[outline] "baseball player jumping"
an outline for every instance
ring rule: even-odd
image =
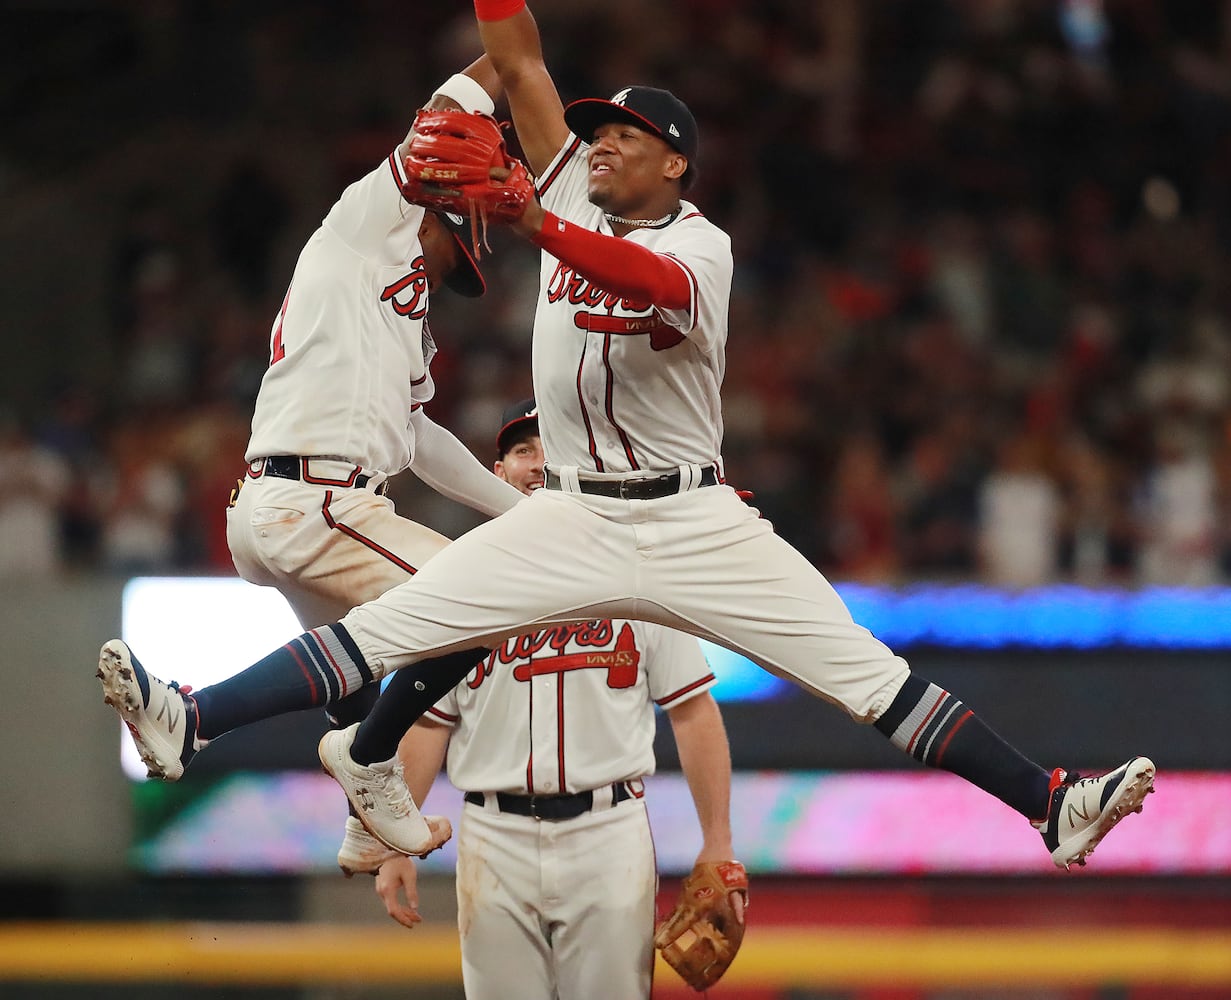
[[[715,681],[695,638],[649,623],[606,619],[553,627],[507,640],[407,733],[399,751],[411,793],[422,802],[447,757],[449,779],[466,794],[457,840],[457,900],[464,989],[468,1000],[589,1000],[596,997],[649,998],[652,977],[656,864],[640,779],[653,773],[654,704],[666,710],[700,822],[703,840],[700,858],[730,859],[732,850],[729,816],[730,758],[719,708],[708,690]],[[526,493],[543,485],[543,457],[533,399],[509,409],[498,437],[497,473]],[[420,921],[415,863],[387,850],[351,819],[347,842],[367,845],[365,870],[379,869],[375,887],[391,917],[410,928]]]
[[[339,623],[309,632],[250,669],[253,689],[264,676],[290,678],[298,658],[340,677],[376,677],[430,657],[557,624],[612,616],[653,621],[715,641],[839,707],[924,764],[954,772],[1008,804],[1036,827],[1055,865],[1081,864],[1124,815],[1140,809],[1156,772],[1150,759],[1135,756],[1108,773],[1084,778],[1065,768],[1043,769],[1010,746],[953,694],[913,673],[905,661],[857,623],[827,580],[722,482],[720,399],[733,264],[729,237],[683,197],[698,162],[698,132],[689,108],[669,92],[637,86],[563,107],[542,57],[537,27],[523,0],[474,0],[483,44],[505,86],[521,145],[535,174],[541,205],[530,198],[514,228],[543,251],[533,343],[533,375],[547,462],[545,487],[447,547],[413,578],[348,613]],[[396,746],[409,724],[436,701],[438,694],[393,684],[361,725],[324,735],[320,755],[375,837],[408,854],[422,842],[424,825],[395,763]],[[169,733],[158,717],[170,709],[209,724],[215,701],[186,699],[127,659],[129,723],[167,772],[178,771],[194,752],[192,730]],[[266,699],[263,715],[289,710],[289,699]]]
[[[470,232],[462,222],[406,202],[401,192],[406,182],[403,160],[409,135],[380,165],[346,189],[302,250],[270,335],[270,363],[256,399],[244,474],[227,512],[227,540],[238,574],[250,583],[275,587],[284,595],[304,629],[322,625],[412,576],[449,539],[397,513],[385,494],[388,478],[408,468],[437,491],[492,517],[521,500],[521,494],[485,468],[455,436],[428,418],[425,408],[435,392],[430,367],[436,347],[428,325],[429,296],[442,285],[471,298],[485,291],[482,274],[459,234]],[[441,85],[427,107],[490,112],[501,86],[485,57]],[[360,677],[321,673],[314,704],[327,704],[332,725],[345,727],[365,717],[380,690]],[[203,739],[249,721],[241,689],[209,716],[222,728],[198,730]],[[122,656],[103,657],[103,679],[110,701],[123,702]],[[488,650],[454,655],[465,670]]]

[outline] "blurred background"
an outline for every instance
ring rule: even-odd
[[[1231,997],[1231,69],[1231,2],[1215,0],[535,0],[547,58],[565,101],[645,81],[675,90],[701,122],[700,177],[689,198],[732,235],[736,259],[724,404],[727,476],[843,591],[857,616],[1044,764],[1104,768],[1145,752],[1160,764],[1159,793],[1079,875],[1053,874],[1032,830],[1008,829],[1000,806],[967,801],[816,700],[748,678],[743,665],[714,651],[735,758],[737,846],[754,876],[755,909],[743,956],[713,995],[769,1000],[1124,1000]],[[426,876],[436,920],[410,935],[386,919],[366,880],[342,881],[331,867],[342,807],[309,770],[321,720],[294,716],[227,737],[177,786],[146,786],[121,770],[118,729],[90,676],[100,641],[162,623],[175,643],[242,666],[285,636],[242,637],[257,604],[234,589],[221,512],[237,477],[274,317],[300,248],[344,186],[388,155],[433,87],[480,52],[467,3],[0,1],[0,337],[0,608],[7,689],[0,697],[0,994],[20,998],[215,996],[301,998],[460,996],[448,858]],[[502,407],[529,394],[529,333],[538,261],[525,245],[495,232],[484,300],[440,296],[433,309],[438,393],[429,412],[487,460]],[[696,846],[668,737],[651,793],[666,896]],[[405,475],[392,484],[399,510],[452,536],[475,519]],[[664,971],[655,996],[684,996]]]

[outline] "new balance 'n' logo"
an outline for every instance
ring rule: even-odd
[[[1076,820],[1089,821],[1090,817],[1090,813],[1083,796],[1080,810],[1075,803],[1071,802],[1067,803],[1067,820],[1070,825],[1076,825]]]
[[[156,721],[161,721],[164,715],[168,716],[167,727],[168,733],[174,734],[180,720],[180,713],[175,712],[173,703],[171,699],[166,698],[156,717]]]

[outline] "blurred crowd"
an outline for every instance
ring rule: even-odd
[[[724,400],[727,478],[834,580],[980,580],[1013,588],[1067,580],[1094,585],[1226,583],[1231,567],[1231,9],[1227,0],[632,0],[537,0],[546,52],[564,99],[608,94],[633,81],[670,87],[691,104],[702,126],[700,179],[688,196],[733,236],[736,265]],[[193,3],[85,3],[69,25],[66,8],[3,15],[29,42],[11,48],[5,93],[53,78],[52,97],[14,117],[14,143],[0,167],[4,203],[52,194],[68,206],[88,176],[109,178],[105,199],[89,188],[106,249],[97,267],[96,360],[76,371],[48,345],[0,422],[0,578],[84,570],[131,573],[229,570],[222,511],[242,465],[252,401],[267,360],[269,332],[297,251],[346,183],[382,161],[436,83],[478,54],[469,4]],[[529,333],[538,264],[530,248],[498,232],[484,261],[490,292],[475,304],[442,293],[432,303],[438,397],[429,411],[488,460],[496,418],[506,402],[529,394]],[[393,491],[402,510],[452,534],[474,523],[405,475]],[[39,158],[39,137],[74,121],[88,154]]]

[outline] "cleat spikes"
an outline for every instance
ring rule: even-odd
[[[1085,859],[1111,830],[1128,814],[1141,812],[1145,796],[1153,791],[1155,766],[1148,758],[1138,757],[1105,774],[1080,777],[1075,773],[1056,768],[1052,776],[1047,817],[1032,823],[1042,836],[1055,864],[1070,871],[1072,863],[1085,867]]]

